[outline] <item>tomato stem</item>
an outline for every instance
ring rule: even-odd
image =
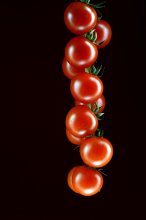
[[[95,136],[99,137],[103,137],[104,133],[103,129],[97,129],[95,133]]]
[[[108,175],[106,174],[102,171],[104,169],[99,168],[101,169],[97,169],[97,171],[106,176]]]

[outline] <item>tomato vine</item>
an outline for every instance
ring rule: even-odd
[[[83,166],[77,166],[72,169],[71,170],[68,175],[67,180],[69,186],[74,192],[84,196],[89,196],[94,195],[101,190],[103,183],[103,174],[105,175],[101,168],[102,167],[109,163],[113,155],[113,147],[110,141],[103,137],[104,133],[103,129],[99,128],[99,121],[103,119],[104,115],[103,111],[106,105],[104,96],[103,95],[103,83],[100,79],[103,75],[105,68],[103,65],[94,66],[98,58],[98,50],[108,45],[112,36],[112,31],[110,26],[105,20],[101,20],[102,16],[100,9],[105,7],[105,1],[92,4],[90,0],[80,0],[80,1],[69,4],[64,13],[64,20],[65,24],[70,31],[78,36],[71,39],[66,46],[65,51],[65,57],[63,61],[62,67],[64,75],[71,80],[70,88],[72,96],[75,100],[75,106],[68,113],[66,119],[66,136],[71,143],[77,145],[76,149],[79,149],[80,154],[82,161],[86,164]]]

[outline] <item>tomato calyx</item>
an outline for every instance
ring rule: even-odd
[[[97,129],[95,133],[95,136],[98,137],[103,137],[104,133],[103,129],[99,128],[101,129]]]
[[[85,68],[85,72],[88,73],[92,74],[101,78],[102,77],[105,70],[105,69],[106,68],[101,65],[97,67],[96,68],[93,64],[91,67],[87,68]]]
[[[98,20],[101,20],[103,16],[102,15],[101,11],[98,9],[101,9],[105,7],[106,5],[106,1],[100,2],[96,4],[92,4],[91,5],[90,0],[80,0],[80,2],[87,4],[95,9],[96,9],[96,10],[98,13]]]
[[[96,33],[95,29],[94,29],[89,32],[84,34],[84,37],[93,43],[96,44],[97,36],[97,31]]]
[[[99,107],[97,104],[97,103],[92,104],[94,105],[88,104],[87,103],[87,107],[97,116],[98,120],[102,120],[103,119],[104,113],[102,112],[103,113],[98,113],[99,109],[103,106]]]
[[[90,0],[80,0],[80,2],[87,4],[91,6],[96,9],[100,9],[105,7],[106,1],[99,2],[96,4],[92,4],[91,5]]]

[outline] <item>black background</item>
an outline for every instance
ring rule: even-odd
[[[114,157],[111,163],[103,169],[108,176],[104,176],[105,181],[103,189],[100,193],[92,197],[83,197],[73,193],[66,184],[66,175],[73,166],[82,164],[78,150],[73,150],[74,146],[68,142],[65,136],[65,116],[74,103],[69,90],[69,81],[62,75],[61,64],[64,54],[64,48],[69,39],[73,36],[65,27],[63,21],[63,13],[65,8],[71,0],[63,0],[61,1],[52,1],[28,2],[24,1],[5,3],[1,8],[0,25],[2,38],[1,43],[2,58],[0,63],[3,67],[2,74],[6,78],[4,88],[2,92],[6,116],[4,117],[5,123],[3,130],[7,132],[3,146],[4,152],[1,158],[4,187],[1,188],[2,194],[3,212],[9,216],[17,216],[47,217],[51,219],[61,218],[68,219],[81,217],[109,219],[129,219],[136,217],[140,220],[145,220],[143,197],[145,199],[145,133],[145,84],[144,80],[145,72],[145,18],[144,0],[140,0],[136,3],[129,0],[125,1],[107,0],[107,8],[103,10],[104,18],[111,24],[113,31],[112,41],[108,47],[99,52],[99,61],[107,67],[103,78],[105,88],[104,92],[107,102],[106,115],[102,125],[105,131],[105,136],[112,141],[114,148]]]

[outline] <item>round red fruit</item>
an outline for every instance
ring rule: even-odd
[[[93,75],[88,73],[83,73],[78,75],[72,79],[70,88],[72,95],[75,99],[79,101],[87,104],[92,103],[93,103],[102,95],[103,89],[103,84],[99,77]]]
[[[101,174],[97,171],[92,169],[85,166],[78,166],[73,170],[72,177],[72,184],[73,190],[80,194],[84,196],[90,196],[94,195],[100,191],[103,185],[103,178]]]
[[[113,155],[113,148],[111,143],[106,139],[102,137],[91,137],[93,138],[89,138],[83,141],[80,146],[80,154],[83,161],[83,162],[89,166],[97,168],[102,167],[108,164],[111,159]]]
[[[112,36],[112,30],[110,26],[106,21],[102,20],[100,20],[99,22],[98,20],[96,27],[95,26],[95,30],[97,33],[97,38],[96,42],[98,46],[98,48],[102,48],[108,45],[111,40]]]
[[[98,50],[97,46],[90,41],[83,37],[83,36],[79,36],[71,39],[66,46],[65,51],[65,57],[68,62],[72,65],[77,68],[87,68],[94,64],[97,59],[98,55]]]
[[[94,113],[86,106],[77,106],[73,108],[68,112],[66,119],[66,126],[70,133],[77,137],[81,137],[80,138],[88,136],[92,134],[97,130],[98,126],[98,120]]]
[[[73,33],[78,35],[82,35],[92,30],[95,26],[97,22],[98,16],[97,18],[97,14],[94,8],[84,3],[78,2],[72,2],[66,9],[64,15],[64,21],[68,29]]]

